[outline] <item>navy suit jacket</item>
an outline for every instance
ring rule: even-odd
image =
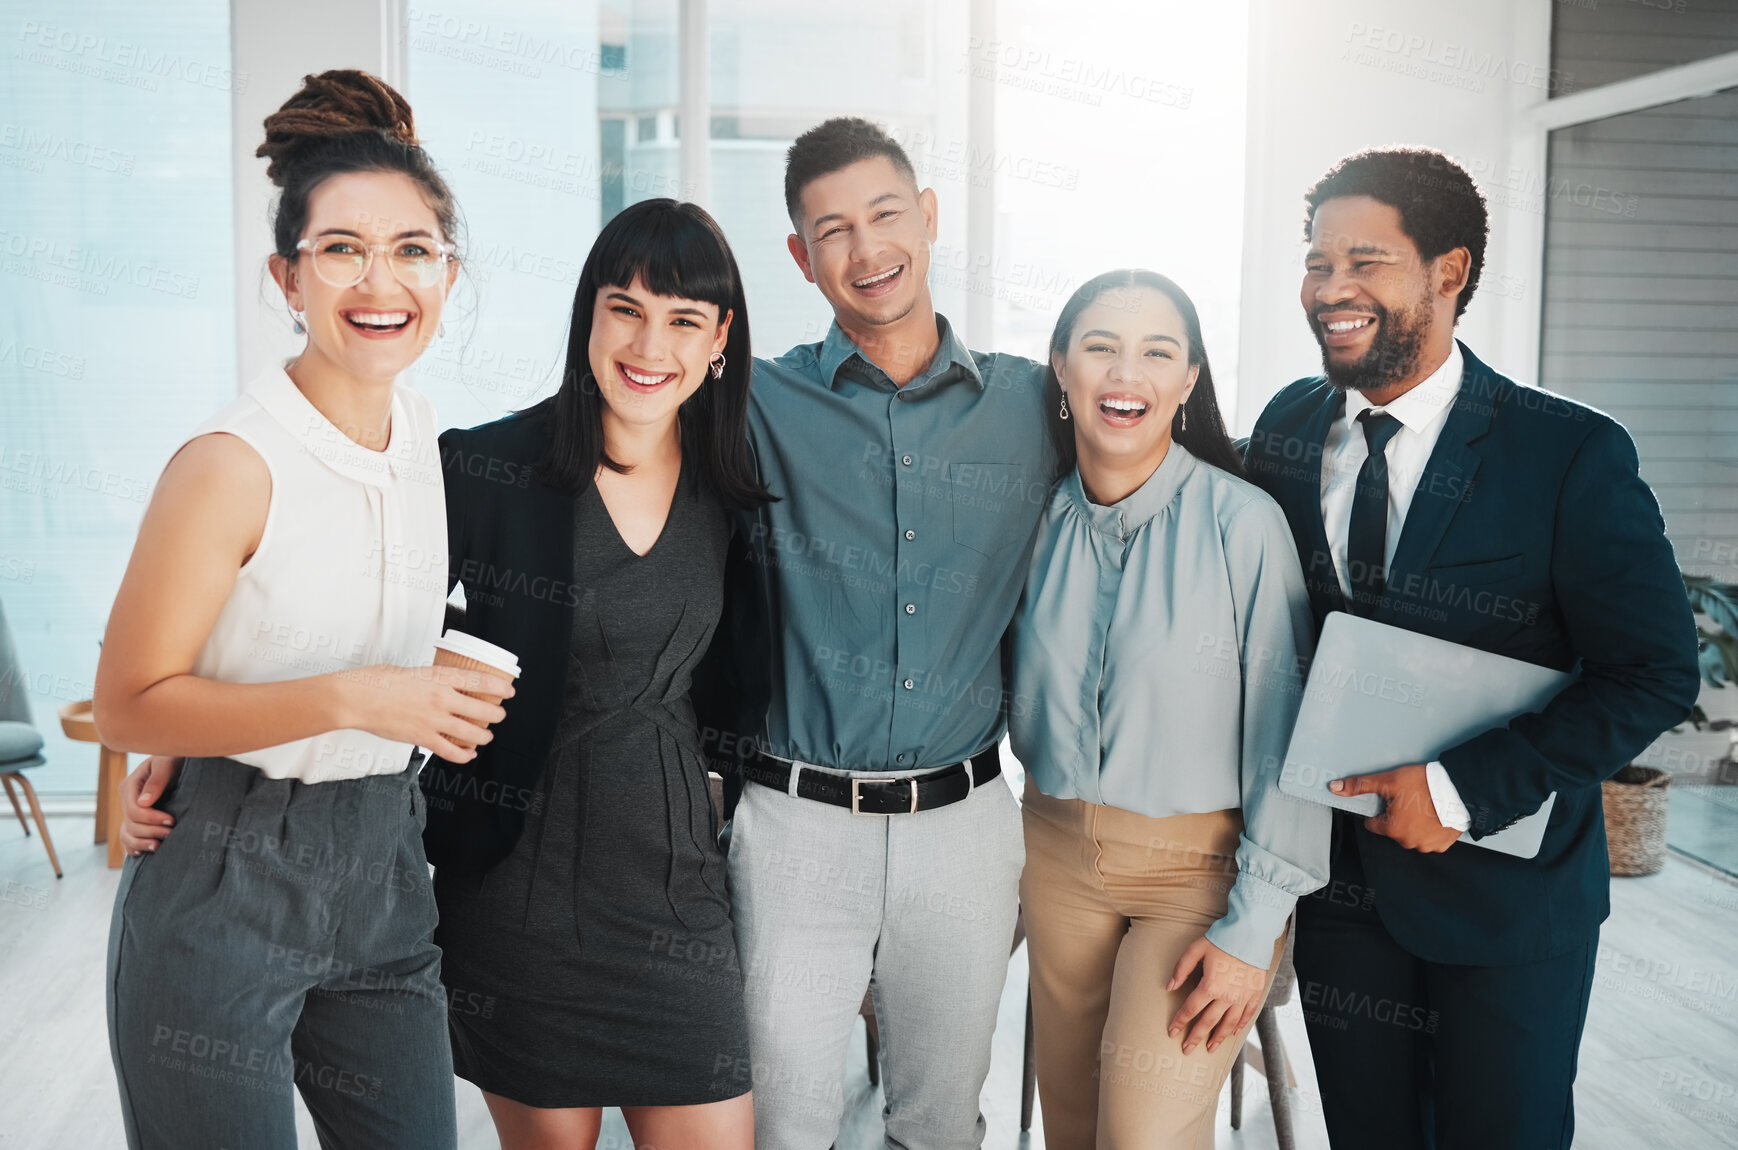
[[[1483,364],[1463,345],[1462,385],[1410,504],[1375,620],[1580,676],[1545,707],[1443,752],[1439,758],[1470,812],[1475,840],[1535,810],[1553,790],[1559,794],[1538,856],[1527,860],[1457,842],[1442,854],[1414,853],[1356,823],[1357,844],[1376,909],[1392,937],[1409,952],[1432,962],[1503,966],[1542,959],[1586,942],[1609,912],[1609,872],[1600,784],[1688,714],[1699,693],[1698,644],[1687,598],[1656,499],[1639,476],[1637,454],[1626,429],[1605,414],[1545,390],[1521,387]],[[1318,627],[1329,611],[1346,610],[1321,514],[1322,451],[1331,422],[1344,411],[1344,396],[1320,376],[1294,382],[1268,403],[1245,449],[1250,478],[1280,502],[1293,531]]]

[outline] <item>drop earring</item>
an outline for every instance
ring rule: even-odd
[[[722,378],[726,362],[726,358],[723,352],[719,351],[710,359],[710,373],[713,379],[717,380]]]
[[[437,329],[436,338],[444,338],[445,333],[444,320],[437,324]]]
[[[304,313],[292,309],[291,313],[293,320],[292,330],[294,334],[299,335],[305,334],[307,330],[304,320]]]
[[[1181,426],[1179,430],[1186,431],[1187,422],[1186,413],[1186,407],[1184,408],[1180,408],[1181,416]]]
[[[1071,418],[1068,406],[1066,391],[1062,391],[1059,412],[1060,420],[1067,421]]]

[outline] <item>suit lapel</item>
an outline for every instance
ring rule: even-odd
[[[1461,344],[1463,368],[1459,391],[1415,491],[1388,574],[1388,584],[1393,587],[1408,575],[1423,576],[1456,510],[1467,500],[1482,458],[1470,445],[1487,434],[1500,396],[1503,381]],[[1391,615],[1386,597],[1376,617]]]
[[[1301,511],[1307,530],[1306,584],[1319,609],[1318,616],[1323,618],[1328,612],[1349,610],[1332,558],[1332,554],[1322,513],[1321,473],[1325,454],[1325,442],[1333,421],[1344,412],[1344,393],[1328,385],[1325,394],[1301,432],[1307,451],[1308,465],[1305,469],[1304,490],[1300,493]]]

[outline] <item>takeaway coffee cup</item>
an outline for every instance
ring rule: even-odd
[[[518,679],[520,668],[516,656],[508,650],[466,633],[450,629],[436,643],[434,665],[497,674],[511,681]],[[461,689],[462,693],[500,705],[504,697],[485,691],[474,691]],[[456,745],[471,749],[475,744],[462,743],[453,738]]]

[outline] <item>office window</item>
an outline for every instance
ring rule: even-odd
[[[600,226],[616,215],[625,205],[624,169],[626,154],[627,120],[617,117],[605,117],[600,120]]]
[[[1654,489],[1681,562],[1728,580],[1738,579],[1738,274],[1738,96],[1737,90],[1604,119],[1551,133],[1541,382],[1592,404],[1620,419],[1635,438],[1644,476]]]
[[[507,4],[457,0],[443,6],[443,26],[487,28],[487,35],[455,52],[411,44],[407,90],[427,150],[447,174],[467,226],[464,267],[445,321],[445,331],[414,369],[413,380],[433,401],[442,426],[472,426],[529,405],[556,388],[563,366],[573,293],[584,257],[600,225],[612,184],[598,112],[602,59],[597,5],[530,0]]]
[[[95,784],[96,748],[64,738],[55,713],[60,705],[90,697],[101,636],[145,506],[163,466],[186,434],[236,394],[230,112],[231,89],[248,81],[230,69],[228,4],[222,0],[162,0],[151,5],[65,0],[7,18],[7,64],[0,78],[0,597],[17,640],[36,723],[47,740],[48,765],[31,773],[42,792],[91,792]]]
[[[1541,384],[1602,408],[1624,424],[1634,439],[1642,474],[1658,500],[1676,557],[1686,574],[1738,582],[1738,251],[1738,87],[1651,106],[1642,94],[1626,110],[1555,130],[1549,140],[1540,368]],[[1738,48],[1738,0],[1693,0],[1689,6],[1659,0],[1660,8],[1623,3],[1606,9],[1558,9],[1554,26],[1554,70],[1606,83],[1636,77]],[[1668,845],[1730,874],[1738,874],[1738,731],[1685,729],[1662,737],[1639,760],[1673,774],[1667,825]],[[1712,720],[1738,720],[1738,691],[1705,689],[1699,702]]]
[[[974,299],[991,298],[991,325],[979,342],[1037,357],[1064,301],[1078,283],[1112,266],[1147,265],[1180,279],[1199,303],[1226,407],[1234,403],[1240,266],[1245,31],[1243,10],[1119,0],[1103,16],[1129,31],[1117,44],[1092,38],[1069,15],[1034,0],[1001,0],[993,35],[973,37],[968,6],[929,0],[846,0],[820,7],[798,0],[717,0],[709,6],[709,209],[721,221],[744,275],[758,350],[769,355],[825,336],[831,312],[789,257],[782,188],[785,152],[797,135],[832,115],[860,115],[880,123],[910,152],[922,184],[935,187],[942,206],[930,280],[937,308],[962,327]],[[544,395],[556,382],[574,278],[598,227],[627,204],[658,196],[693,197],[680,169],[680,32],[676,0],[611,0],[567,5],[548,0],[471,1],[454,12],[490,27],[490,44],[585,46],[589,73],[484,51],[410,54],[409,90],[435,158],[455,173],[455,189],[472,227],[473,319],[437,346],[419,377],[440,401],[443,421],[468,424]],[[995,250],[967,253],[967,217],[982,188],[994,189]],[[997,111],[994,139],[969,139],[968,106],[973,84],[988,82]],[[1146,47],[1159,35],[1209,48],[1156,61]]]
[[[1586,0],[1558,0],[1552,6],[1552,73],[1549,91],[1555,97],[1655,72],[1667,68],[1738,50],[1738,0]]]

